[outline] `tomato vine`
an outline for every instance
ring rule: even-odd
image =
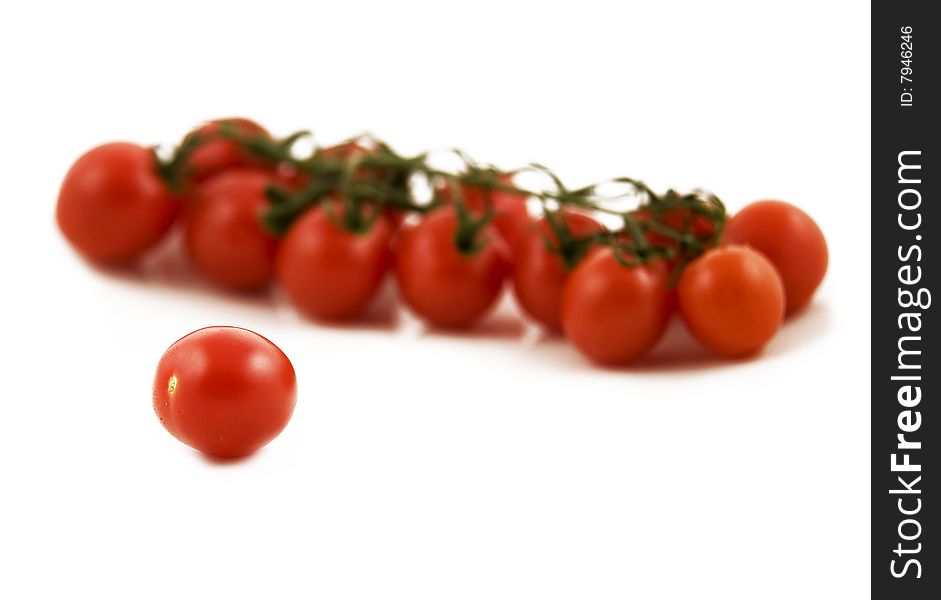
[[[352,232],[366,231],[383,208],[408,213],[426,213],[443,205],[445,192],[460,219],[454,242],[463,253],[473,254],[480,246],[479,232],[496,216],[491,206],[482,214],[473,214],[467,207],[461,190],[474,187],[484,191],[485,197],[494,192],[516,194],[539,201],[557,242],[546,241],[549,250],[560,255],[567,268],[572,268],[595,245],[610,246],[619,263],[627,267],[660,258],[675,264],[675,272],[716,244],[721,237],[726,218],[725,206],[717,196],[700,188],[687,194],[671,189],[659,195],[639,179],[619,177],[576,188],[569,188],[550,168],[536,162],[510,172],[476,162],[460,150],[452,150],[464,165],[457,173],[433,166],[428,152],[404,157],[383,141],[367,135],[351,138],[329,148],[316,148],[307,157],[294,154],[295,143],[311,134],[302,130],[280,139],[245,131],[224,120],[211,134],[187,136],[168,160],[158,160],[158,171],[175,190],[185,182],[188,156],[200,145],[218,138],[232,141],[247,153],[273,167],[287,168],[301,175],[306,182],[297,189],[287,189],[283,184],[272,184],[267,191],[269,206],[263,217],[264,226],[276,236],[282,236],[303,213],[327,199],[339,200],[343,207],[340,225]],[[607,215],[620,221],[620,226],[587,236],[573,236],[559,214],[564,210]],[[551,184],[546,190],[529,189],[508,181],[501,175],[516,175],[529,172],[544,175]],[[413,189],[416,178],[422,178],[434,192],[430,201],[417,201]],[[613,196],[601,194],[601,187],[620,184],[626,191]],[[619,208],[626,198],[638,201],[634,208]]]

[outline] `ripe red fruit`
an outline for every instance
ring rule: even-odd
[[[562,299],[562,324],[565,335],[582,353],[597,363],[615,366],[627,365],[641,358],[649,352],[663,336],[669,317],[667,290],[668,269],[662,260],[655,260],[640,266],[625,266],[620,264],[609,247],[602,247],[590,253],[570,276],[565,286]]]
[[[153,407],[163,426],[181,442],[210,455],[222,457],[238,457],[250,454],[273,440],[285,427],[291,418],[296,400],[296,381],[294,369],[286,355],[270,341],[254,332],[236,327],[208,327],[191,333],[174,343],[161,357],[155,376],[153,390]]]
[[[274,264],[278,241],[263,227],[262,216],[269,206],[265,191],[272,182],[272,176],[264,171],[240,169],[226,171],[207,181],[199,187],[185,217],[185,245],[189,259],[198,271],[216,284],[236,290],[258,289],[268,284],[274,274]]]
[[[495,233],[488,227],[478,235],[478,247],[468,250],[458,248],[455,237],[458,227],[458,218],[452,209],[445,208],[425,216],[417,225],[403,229],[397,250],[396,275],[399,289],[406,304],[423,319],[438,327],[458,329],[471,327],[492,307],[497,299],[508,271],[508,266],[501,252],[489,238]]]
[[[678,292],[681,314],[690,332],[707,348],[717,355],[729,358],[740,358],[756,353],[770,341],[778,330],[784,317],[785,305],[784,289],[780,277],[772,264],[761,254],[745,246],[724,246],[709,251],[686,267],[679,281]]]
[[[390,242],[396,226],[382,213],[364,231],[351,231],[343,227],[344,210],[340,202],[330,202],[308,211],[293,224],[282,241],[277,260],[277,279],[290,301],[300,312],[313,319],[339,321],[354,319],[362,315],[378,291],[392,261]]]
[[[117,142],[96,147],[79,158],[68,171],[60,189],[56,210],[56,216],[59,227],[70,244],[88,260],[105,265],[119,265],[133,262],[158,243],[173,225],[181,205],[173,196],[156,169],[157,164],[151,150],[135,144]]]
[[[823,279],[828,265],[828,249],[823,233],[811,217],[797,207],[782,201],[766,200],[749,204],[726,223],[724,238],[727,243],[748,245],[764,255],[774,266],[781,275],[786,297],[787,313],[792,314],[806,307]]]

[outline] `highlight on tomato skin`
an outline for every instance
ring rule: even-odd
[[[106,266],[126,265],[134,262],[163,239],[174,223],[180,210],[180,204],[158,173],[156,160],[150,149],[133,143],[116,142],[100,145],[85,153],[70,168],[61,185],[56,207],[56,221],[65,238],[76,251],[91,262]]]
[[[710,250],[687,266],[679,280],[678,293],[680,313],[690,333],[705,347],[718,356],[731,359],[744,358],[758,353],[775,335],[781,326],[785,315],[785,292],[780,276],[770,261],[757,251],[745,246],[727,245]]]
[[[792,315],[806,308],[825,276],[828,266],[828,250],[825,238],[817,223],[805,212],[792,204],[777,200],[763,200],[748,205],[736,214],[727,222],[724,233],[724,242],[731,244],[744,244],[750,246],[765,256],[775,267],[781,276],[786,296],[787,314]]]
[[[242,328],[226,326],[211,326],[192,332],[170,346],[159,361],[153,384],[153,408],[163,427],[181,442],[206,454],[224,458],[237,458],[253,453],[277,437],[289,422],[295,408],[297,388],[295,373],[290,360],[277,346],[257,333]]]
[[[205,277],[216,284],[237,291],[249,291],[263,288],[273,279],[278,240],[263,227],[262,216],[269,206],[265,191],[275,181],[269,172],[254,169],[233,169],[218,174],[198,187],[188,205],[183,221],[186,254],[191,264]]]

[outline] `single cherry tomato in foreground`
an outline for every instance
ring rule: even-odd
[[[216,326],[197,330],[178,340],[161,357],[156,372],[153,390],[154,409],[163,426],[175,437],[184,443],[207,454],[222,457],[238,457],[250,454],[273,440],[286,426],[292,415],[296,400],[296,379],[292,363],[279,348],[261,335],[241,328]]]
[[[494,212],[493,225],[509,253],[508,258],[513,259],[518,251],[526,242],[532,227],[532,221],[526,208],[526,196],[496,189],[491,189],[463,184],[461,188],[462,199],[470,212],[477,216],[484,214],[488,206],[492,205]],[[448,185],[439,190],[443,204],[451,204],[452,191]],[[513,176],[509,174],[502,174],[498,178],[501,183],[513,186]]]
[[[615,366],[625,365],[640,359],[652,349],[661,338],[668,322],[667,285],[669,270],[660,258],[639,266],[625,266],[620,264],[608,246],[592,251],[570,275],[563,291],[561,310],[563,330],[567,338],[586,356],[598,363]]]
[[[341,202],[332,202],[309,210],[293,224],[282,241],[277,260],[277,279],[292,304],[302,313],[311,318],[322,320],[348,320],[361,316],[375,296],[392,261],[390,242],[395,229],[393,223],[382,213],[364,231],[351,231],[343,227],[344,211]],[[365,211],[375,210],[367,207]]]
[[[193,150],[187,159],[188,176],[191,181],[198,183],[226,170],[236,168],[267,166],[265,161],[247,151],[234,140],[217,136],[224,123],[230,125],[238,134],[249,137],[257,136],[270,137],[268,131],[256,122],[245,118],[236,117],[227,119],[219,119],[207,122],[190,134],[202,136],[208,139]]]
[[[262,225],[262,216],[269,206],[265,191],[272,181],[271,175],[263,171],[241,169],[226,171],[209,180],[199,187],[185,218],[185,245],[188,256],[198,271],[217,284],[237,290],[250,290],[265,286],[273,276],[277,241]]]
[[[494,234],[489,226],[477,236],[476,247],[466,250],[457,247],[458,217],[452,209],[445,208],[426,215],[417,225],[403,229],[397,248],[396,275],[399,289],[406,304],[423,319],[436,326],[456,329],[470,327],[491,308],[499,296],[508,268],[506,261],[498,247],[489,238]]]
[[[769,259],[781,275],[786,297],[787,313],[792,314],[801,310],[809,304],[814,293],[824,277],[828,264],[828,249],[823,233],[811,217],[797,207],[782,201],[766,200],[750,204],[730,219],[725,227],[724,238],[727,243],[749,245]]]
[[[557,251],[559,247],[558,237],[544,216],[535,225],[534,231],[517,248],[514,265],[513,281],[515,295],[522,309],[530,316],[553,331],[562,331],[561,302],[564,286],[575,264],[569,265]],[[562,211],[560,215],[571,236],[575,238],[583,238],[604,229],[599,223],[590,217],[569,211]],[[580,260],[581,256],[572,256],[571,260]]]
[[[132,262],[158,243],[171,227],[179,211],[179,202],[174,198],[156,169],[156,160],[151,150],[135,144],[118,142],[96,147],[79,158],[67,173],[60,189],[56,212],[58,225],[69,243],[88,260],[105,265],[118,265]]]
[[[688,329],[704,346],[717,355],[729,358],[740,358],[756,353],[770,341],[780,327],[785,311],[784,287],[774,266],[761,254],[745,246],[724,246],[709,251],[687,266],[680,279],[678,287],[680,310]]]

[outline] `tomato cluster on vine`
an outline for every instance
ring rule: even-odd
[[[508,282],[523,312],[546,329],[564,334],[578,350],[600,364],[625,365],[642,358],[657,344],[674,312],[679,312],[692,335],[716,355],[735,359],[756,353],[772,339],[786,316],[806,307],[827,270],[827,246],[819,227],[801,209],[780,201],[757,201],[730,218],[718,197],[706,191],[656,193],[639,180],[624,177],[570,189],[550,170],[536,163],[514,171],[478,164],[456,150],[462,168],[450,171],[436,166],[430,155],[403,156],[381,141],[365,136],[298,156],[294,147],[305,131],[279,140],[249,119],[225,119],[210,122],[188,134],[167,159],[153,149],[127,143],[104,144],[81,156],[64,178],[57,206],[57,221],[68,242],[91,262],[108,265],[131,264],[161,241],[175,223],[182,227],[186,255],[195,269],[214,283],[235,290],[261,289],[276,281],[299,312],[314,321],[349,321],[362,317],[390,272],[406,307],[431,326],[452,329],[471,328],[490,311]],[[520,186],[521,174],[546,182],[539,190]]]

